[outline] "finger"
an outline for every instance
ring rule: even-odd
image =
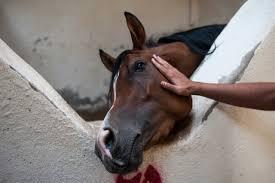
[[[155,60],[157,59],[152,58],[151,60],[155,67],[157,67],[158,70],[163,71],[161,70],[165,69],[160,63]]]
[[[157,68],[165,77],[166,78],[173,83],[174,83],[173,78],[174,80],[173,76],[173,72],[172,71],[167,69],[162,65],[157,62],[153,57],[152,60],[151,58],[152,62]]]
[[[169,69],[173,69],[173,66],[168,63],[167,61],[162,58],[158,56],[156,56],[156,60],[162,65],[166,68]]]
[[[170,72],[167,74],[172,74],[172,76],[176,74],[175,73],[182,75],[182,73],[176,68],[169,63],[160,57],[158,55],[156,60],[159,62],[157,63],[159,63],[168,71]]]
[[[177,86],[164,81],[162,81],[161,84],[162,87],[170,91],[171,91],[176,94],[181,95],[181,92],[180,92],[178,87]]]
[[[156,63],[157,61],[160,65],[165,66],[165,60],[164,60],[158,56],[157,55],[153,55],[153,57],[156,61]]]

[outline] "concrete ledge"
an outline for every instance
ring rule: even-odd
[[[0,182],[90,182],[95,179],[95,182],[101,182],[101,176],[107,174],[93,153],[94,149],[94,139],[95,131],[86,123],[81,120],[74,112],[68,113],[71,109],[68,107],[45,81],[25,63],[15,57],[4,58],[2,54],[4,44],[1,42],[0,73],[0,112]],[[110,181],[114,179],[110,176],[104,179]],[[52,93],[42,93],[45,91],[52,91]],[[25,74],[26,78],[21,73]],[[56,98],[51,97],[56,95]],[[26,79],[28,76],[30,80]],[[39,83],[39,85],[34,84]]]

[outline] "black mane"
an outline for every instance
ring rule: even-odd
[[[208,25],[210,26],[205,26],[193,29],[186,31],[175,33],[171,35],[162,37],[159,39],[157,43],[159,44],[177,42],[184,42],[193,52],[202,56],[209,54],[209,50],[214,42],[225,26],[226,25]]]
[[[205,26],[197,28],[192,29],[187,31],[179,32],[175,33],[171,35],[162,37],[156,42],[151,39],[147,40],[146,45],[146,46],[150,47],[154,47],[159,45],[160,44],[170,43],[175,42],[184,42],[193,52],[202,56],[203,57],[213,52],[214,50],[213,51],[209,53],[209,50],[214,42],[225,26],[226,25],[208,25],[210,26]],[[112,85],[114,81],[114,78],[117,73],[122,62],[129,53],[131,53],[131,50],[125,50],[117,57],[112,72],[111,80],[109,88],[109,96],[112,92]]]

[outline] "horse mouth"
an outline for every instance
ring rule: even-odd
[[[120,169],[124,167],[125,165],[125,163],[124,163],[120,160],[113,158],[111,152],[112,146],[105,145],[105,141],[107,140],[108,131],[107,133],[104,129],[104,132],[102,136],[103,138],[97,140],[97,144],[95,146],[95,153],[101,160],[105,165],[105,161],[106,162],[113,167],[115,167],[111,169]]]
[[[139,141],[139,136],[136,137],[133,142],[129,148],[128,153],[123,155],[123,157],[117,157],[113,156],[111,152],[112,152],[114,147],[105,144],[106,140],[107,140],[108,132],[103,131],[100,132],[103,132],[97,140],[95,146],[95,153],[99,158],[102,162],[107,171],[111,173],[124,174],[128,173],[137,169],[141,163],[143,158],[141,157],[143,156],[142,151],[141,144]],[[123,154],[123,152],[120,153]]]
[[[129,172],[124,165],[125,164],[121,161],[113,158],[108,157],[110,156],[102,155],[102,154],[96,145],[95,149],[95,153],[99,158],[102,162],[104,166],[108,172],[113,173],[122,174],[127,173]]]

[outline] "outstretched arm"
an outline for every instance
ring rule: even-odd
[[[225,84],[215,84],[194,82],[190,80],[167,62],[161,58],[154,55],[152,59],[152,62],[158,69],[170,82],[161,81],[161,85],[162,87],[173,92],[177,94],[186,96],[191,95],[198,95],[206,97],[221,102],[237,106],[257,109],[264,110],[275,110],[275,83],[247,83]]]

